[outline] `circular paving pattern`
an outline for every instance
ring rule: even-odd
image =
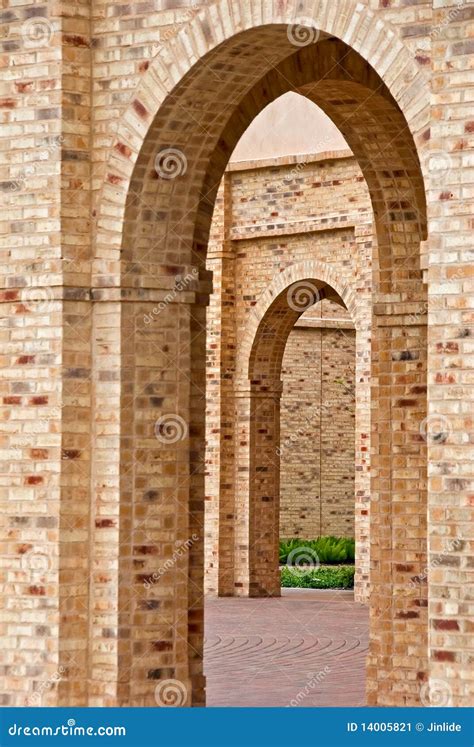
[[[212,706],[362,706],[365,702],[365,660],[367,653],[368,608],[353,602],[350,595],[340,595],[336,592],[309,592],[298,594],[286,592],[281,599],[206,599],[206,633],[204,666],[207,679],[207,705]]]

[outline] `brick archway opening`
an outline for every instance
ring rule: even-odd
[[[276,297],[260,322],[250,351],[247,383],[248,401],[243,408],[243,413],[248,412],[248,448],[249,468],[248,511],[248,594],[252,597],[280,596],[279,544],[280,534],[280,462],[281,450],[280,427],[280,403],[283,386],[282,377],[282,362],[289,335],[298,320],[306,310],[326,299],[331,301],[346,309],[345,303],[336,290],[319,278],[307,277],[291,284]],[[245,516],[241,516],[240,527]]]
[[[319,245],[312,240],[302,253],[307,259],[298,262],[296,256],[276,273],[256,302],[245,310],[246,326],[227,339],[220,332],[212,334],[213,347],[225,352],[216,359],[208,348],[211,362],[209,394],[213,416],[208,428],[208,466],[215,463],[214,454],[219,449],[217,476],[209,483],[208,492],[215,502],[206,511],[205,593],[232,596],[279,595],[279,584],[275,574],[271,593],[262,585],[249,584],[249,544],[255,540],[250,535],[249,523],[251,498],[249,487],[262,477],[265,484],[274,482],[277,497],[279,468],[277,462],[282,448],[269,446],[269,468],[253,464],[255,438],[250,426],[253,408],[264,402],[264,391],[270,392],[266,405],[274,398],[278,408],[282,389],[281,360],[289,332],[303,312],[307,301],[312,306],[316,297],[320,305],[329,302],[345,310],[356,334],[353,355],[355,385],[354,430],[350,470],[352,486],[347,499],[351,514],[355,495],[355,523],[357,539],[357,553],[355,593],[357,601],[367,602],[369,591],[369,549],[370,459],[368,454],[370,431],[370,354],[371,298],[370,281],[365,270],[362,277],[341,276],[336,263],[332,265],[317,259]],[[224,259],[220,251],[218,294],[226,285],[220,306],[218,330],[232,328],[235,284],[240,285],[231,259],[223,282]],[[265,349],[259,354],[262,339],[268,344],[279,344],[276,368],[270,376],[259,370],[260,356],[269,363],[277,354]],[[293,315],[280,330],[276,321],[285,309]],[[216,390],[215,360],[220,361],[220,379]],[[353,237],[346,251],[358,251]],[[220,416],[216,417],[216,391],[220,400]],[[271,503],[274,499],[269,492],[263,496],[264,502]],[[315,456],[312,446],[307,459],[314,463]],[[279,530],[270,524],[266,527],[276,536]],[[257,521],[253,534],[261,532]],[[245,294],[246,282],[239,292]],[[276,507],[273,520],[279,515]],[[257,554],[266,554],[256,547]],[[213,306],[212,319],[217,314]],[[274,436],[278,433],[278,419]],[[258,383],[263,375],[264,383]]]
[[[291,451],[280,436],[286,382],[282,361],[298,359],[304,350],[288,346],[297,326],[306,316],[334,312],[331,322],[353,327],[350,361],[353,367],[356,361],[356,338],[361,360],[358,366],[358,395],[367,401],[369,382],[363,375],[367,368],[368,341],[364,322],[370,312],[370,288],[368,296],[354,291],[354,283],[345,283],[334,266],[315,259],[292,263],[275,274],[254,305],[247,308],[247,324],[237,333],[235,369],[226,368],[226,356],[220,360],[222,380],[216,390],[222,395],[222,385],[231,380],[232,395],[226,390],[222,411],[223,443],[227,445],[220,453],[219,470],[222,479],[209,485],[206,498],[218,487],[222,491],[217,525],[214,505],[206,514],[206,619],[205,672],[207,677],[208,702],[212,705],[272,705],[288,704],[288,694],[297,689],[294,678],[310,666],[311,653],[308,660],[305,651],[313,652],[314,636],[336,643],[331,638],[337,626],[332,615],[340,616],[341,631],[357,655],[347,662],[347,693],[338,695],[344,705],[360,705],[364,702],[365,667],[364,668],[365,639],[368,633],[364,608],[354,602],[351,592],[308,592],[308,590],[283,589],[280,596],[279,527],[284,514],[280,482],[286,471],[280,460]],[[215,234],[210,246],[213,257],[219,245],[218,290],[213,293],[211,320],[218,314],[217,330],[227,329],[236,309],[227,300],[237,292],[235,305],[239,306],[240,295],[250,288],[248,279],[232,264],[230,273],[223,274],[225,260]],[[352,514],[360,557],[355,602],[367,600],[368,578],[362,579],[360,558],[368,554],[366,520],[361,510],[367,510],[367,504],[355,500],[354,481],[343,511]],[[207,348],[210,361],[208,390],[213,414],[217,397],[215,384],[218,381],[211,348],[229,343],[214,327]],[[295,648],[291,673],[288,671],[277,693],[265,686],[281,665],[286,672],[287,651]],[[212,462],[218,440],[215,416],[207,427],[208,462]],[[316,367],[328,358],[328,374],[335,360],[334,350],[329,349],[326,354],[310,347],[309,358]],[[355,427],[352,433],[340,434],[353,459],[348,468],[355,475]],[[318,410],[322,402],[317,400],[314,378],[309,385],[304,404]],[[290,567],[303,559],[315,563],[314,551],[308,548],[290,559]],[[319,462],[315,442],[307,444],[309,462]],[[272,664],[264,663],[259,652],[273,649]],[[321,693],[305,701],[305,705],[322,705]],[[332,678],[326,682],[335,703],[337,686]],[[305,484],[305,501],[318,501]],[[209,582],[210,575],[214,581],[217,556],[218,584],[213,589]],[[233,489],[234,510],[229,509],[229,490]],[[329,404],[328,420],[335,417],[334,408]],[[327,671],[332,670],[331,654],[326,659]],[[286,436],[295,432],[291,418]],[[222,215],[223,201],[219,201],[218,221]],[[256,246],[255,262],[263,262]],[[313,616],[309,627],[303,614]],[[282,619],[291,619],[291,626],[282,625]],[[246,250],[233,248],[242,257]],[[220,290],[226,288],[219,305]]]
[[[405,703],[418,703],[420,682],[426,675],[427,642],[426,587],[410,585],[410,579],[426,566],[426,455],[418,427],[426,414],[426,335],[422,310],[426,301],[419,260],[420,241],[425,237],[425,203],[423,182],[416,148],[404,115],[380,76],[353,48],[322,31],[316,43],[298,49],[284,24],[269,24],[235,34],[202,57],[166,94],[151,124],[146,108],[137,99],[133,108],[147,130],[128,189],[120,257],[120,290],[130,303],[122,304],[120,320],[123,341],[120,402],[123,430],[130,435],[120,446],[119,547],[118,622],[117,701],[128,705],[153,705],[156,680],[172,676],[185,684],[190,703],[202,705],[203,589],[205,309],[211,280],[205,269],[206,248],[217,190],[231,152],[251,120],[269,102],[291,89],[315,101],[340,129],[360,165],[370,191],[377,237],[374,261],[374,321],[372,351],[372,542],[371,647],[368,669],[369,703],[390,704],[402,690]],[[158,588],[143,590],[143,576],[155,569],[157,558],[149,558],[148,547],[164,560],[192,536],[198,537],[174,560],[174,570]],[[261,369],[253,386],[255,395],[267,397],[273,381],[270,370]],[[159,646],[151,646],[157,634],[153,603],[165,611]],[[170,438],[162,421],[171,415],[179,420],[180,438]],[[179,293],[172,294],[176,277],[191,279]],[[127,160],[130,148],[119,141],[115,151]],[[251,587],[257,589],[261,578],[256,570]],[[131,644],[139,624],[139,643]],[[143,524],[147,531],[147,544],[143,546]]]

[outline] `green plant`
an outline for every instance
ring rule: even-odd
[[[313,540],[305,540],[296,538],[290,539],[281,539],[280,544],[279,558],[280,564],[299,565],[313,565],[319,563],[331,565],[337,565],[347,563],[354,563],[355,557],[355,540],[351,538],[347,538],[330,536],[326,536]]]
[[[280,540],[279,552],[279,556],[280,564],[284,564],[288,561],[288,556],[298,548],[305,546],[304,542],[298,539],[290,539],[286,540]]]
[[[293,568],[284,566],[281,570],[281,586],[287,588],[338,589],[352,589],[354,586],[354,576],[355,570],[354,566],[323,567],[307,570],[299,568]]]

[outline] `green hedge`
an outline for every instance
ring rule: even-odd
[[[354,576],[355,570],[354,566],[340,566],[336,567],[323,567],[307,570],[291,567],[283,567],[281,570],[281,586],[288,588],[339,589],[352,589],[354,586]]]
[[[355,539],[330,536],[324,536],[314,540],[290,539],[284,539],[280,540],[280,565],[287,564],[293,566],[302,566],[307,565],[312,566],[321,564],[334,565],[354,563],[355,557]]]

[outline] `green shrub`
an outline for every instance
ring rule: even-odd
[[[280,564],[298,565],[315,565],[318,561],[322,564],[335,565],[347,563],[353,563],[355,559],[355,539],[347,538],[327,536],[315,540],[291,539],[285,539],[280,541]]]
[[[281,570],[281,586],[289,588],[336,589],[352,589],[354,586],[354,576],[355,570],[354,566],[322,567],[307,570],[284,566]]]

